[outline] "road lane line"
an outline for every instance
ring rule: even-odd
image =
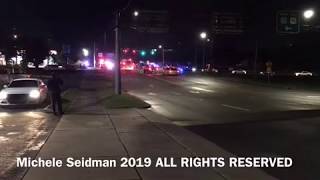
[[[306,96],[309,98],[320,98],[320,96],[314,95],[316,96]]]
[[[249,112],[250,112],[250,109],[243,108],[235,106],[233,106],[225,104],[221,104],[222,106],[233,109],[238,110]]]
[[[194,87],[190,87],[194,90],[195,90],[207,92],[215,92],[212,90],[199,87],[192,86]]]
[[[156,96],[157,94],[158,93],[149,92],[148,95],[152,96]]]
[[[193,94],[200,94],[200,92],[198,91],[194,91],[190,90],[189,92]]]

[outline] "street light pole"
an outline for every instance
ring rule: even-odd
[[[202,62],[203,60],[202,65],[204,69],[205,67],[205,62],[206,56],[205,58],[206,54],[206,43],[204,40],[203,45],[203,57]]]
[[[93,63],[95,69],[96,67],[96,45],[94,40],[93,45]]]
[[[165,51],[163,47],[162,49],[162,54],[163,66],[165,65]]]
[[[202,59],[203,57],[202,61],[202,65],[203,67],[201,68],[205,68],[205,60],[206,56],[205,58],[206,54],[206,48],[207,34],[206,32],[201,32],[200,35],[200,37],[203,41],[203,55]]]
[[[257,75],[257,67],[258,53],[258,40],[256,40],[255,45],[255,49],[254,64],[254,74]]]
[[[162,64],[164,67],[165,63],[165,50],[163,46],[161,45],[159,45],[158,48],[162,50]]]
[[[121,78],[120,61],[120,43],[119,36],[120,32],[119,22],[120,16],[120,12],[119,10],[116,14],[115,19],[116,24],[115,31],[115,63],[114,80],[114,93],[117,95],[121,95]]]

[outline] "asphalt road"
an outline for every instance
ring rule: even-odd
[[[59,119],[59,118],[51,114],[42,112],[41,109],[37,108],[10,109],[5,109],[1,108],[0,111],[0,172],[0,178],[7,179],[19,179],[24,173],[25,169],[17,169],[15,162],[17,157],[35,157],[36,155],[55,126]]]
[[[245,84],[220,78],[197,75],[190,76],[168,77],[152,75],[131,75],[124,76],[123,86],[130,93],[139,97],[152,105],[152,110],[167,117],[177,124],[183,126],[196,133],[216,143],[231,152],[239,156],[264,156],[271,157],[285,156],[293,158],[294,162],[294,166],[288,169],[270,168],[266,168],[263,170],[280,179],[300,180],[319,179],[320,175],[317,171],[320,167],[320,158],[317,156],[320,151],[319,141],[320,137],[320,93],[316,92],[300,90],[292,90]]]

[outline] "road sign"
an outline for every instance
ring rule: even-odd
[[[139,17],[135,19],[134,24],[135,27],[138,32],[157,33],[168,33],[169,31],[169,19],[168,12],[166,11],[156,11],[146,10],[142,10],[140,11],[139,12]]]
[[[278,33],[289,34],[295,34],[300,32],[300,16],[299,12],[295,11],[279,11],[277,15],[277,31]]]

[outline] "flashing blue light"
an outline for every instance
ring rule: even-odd
[[[179,66],[178,70],[181,74],[182,73],[184,72],[183,68],[180,68]]]

